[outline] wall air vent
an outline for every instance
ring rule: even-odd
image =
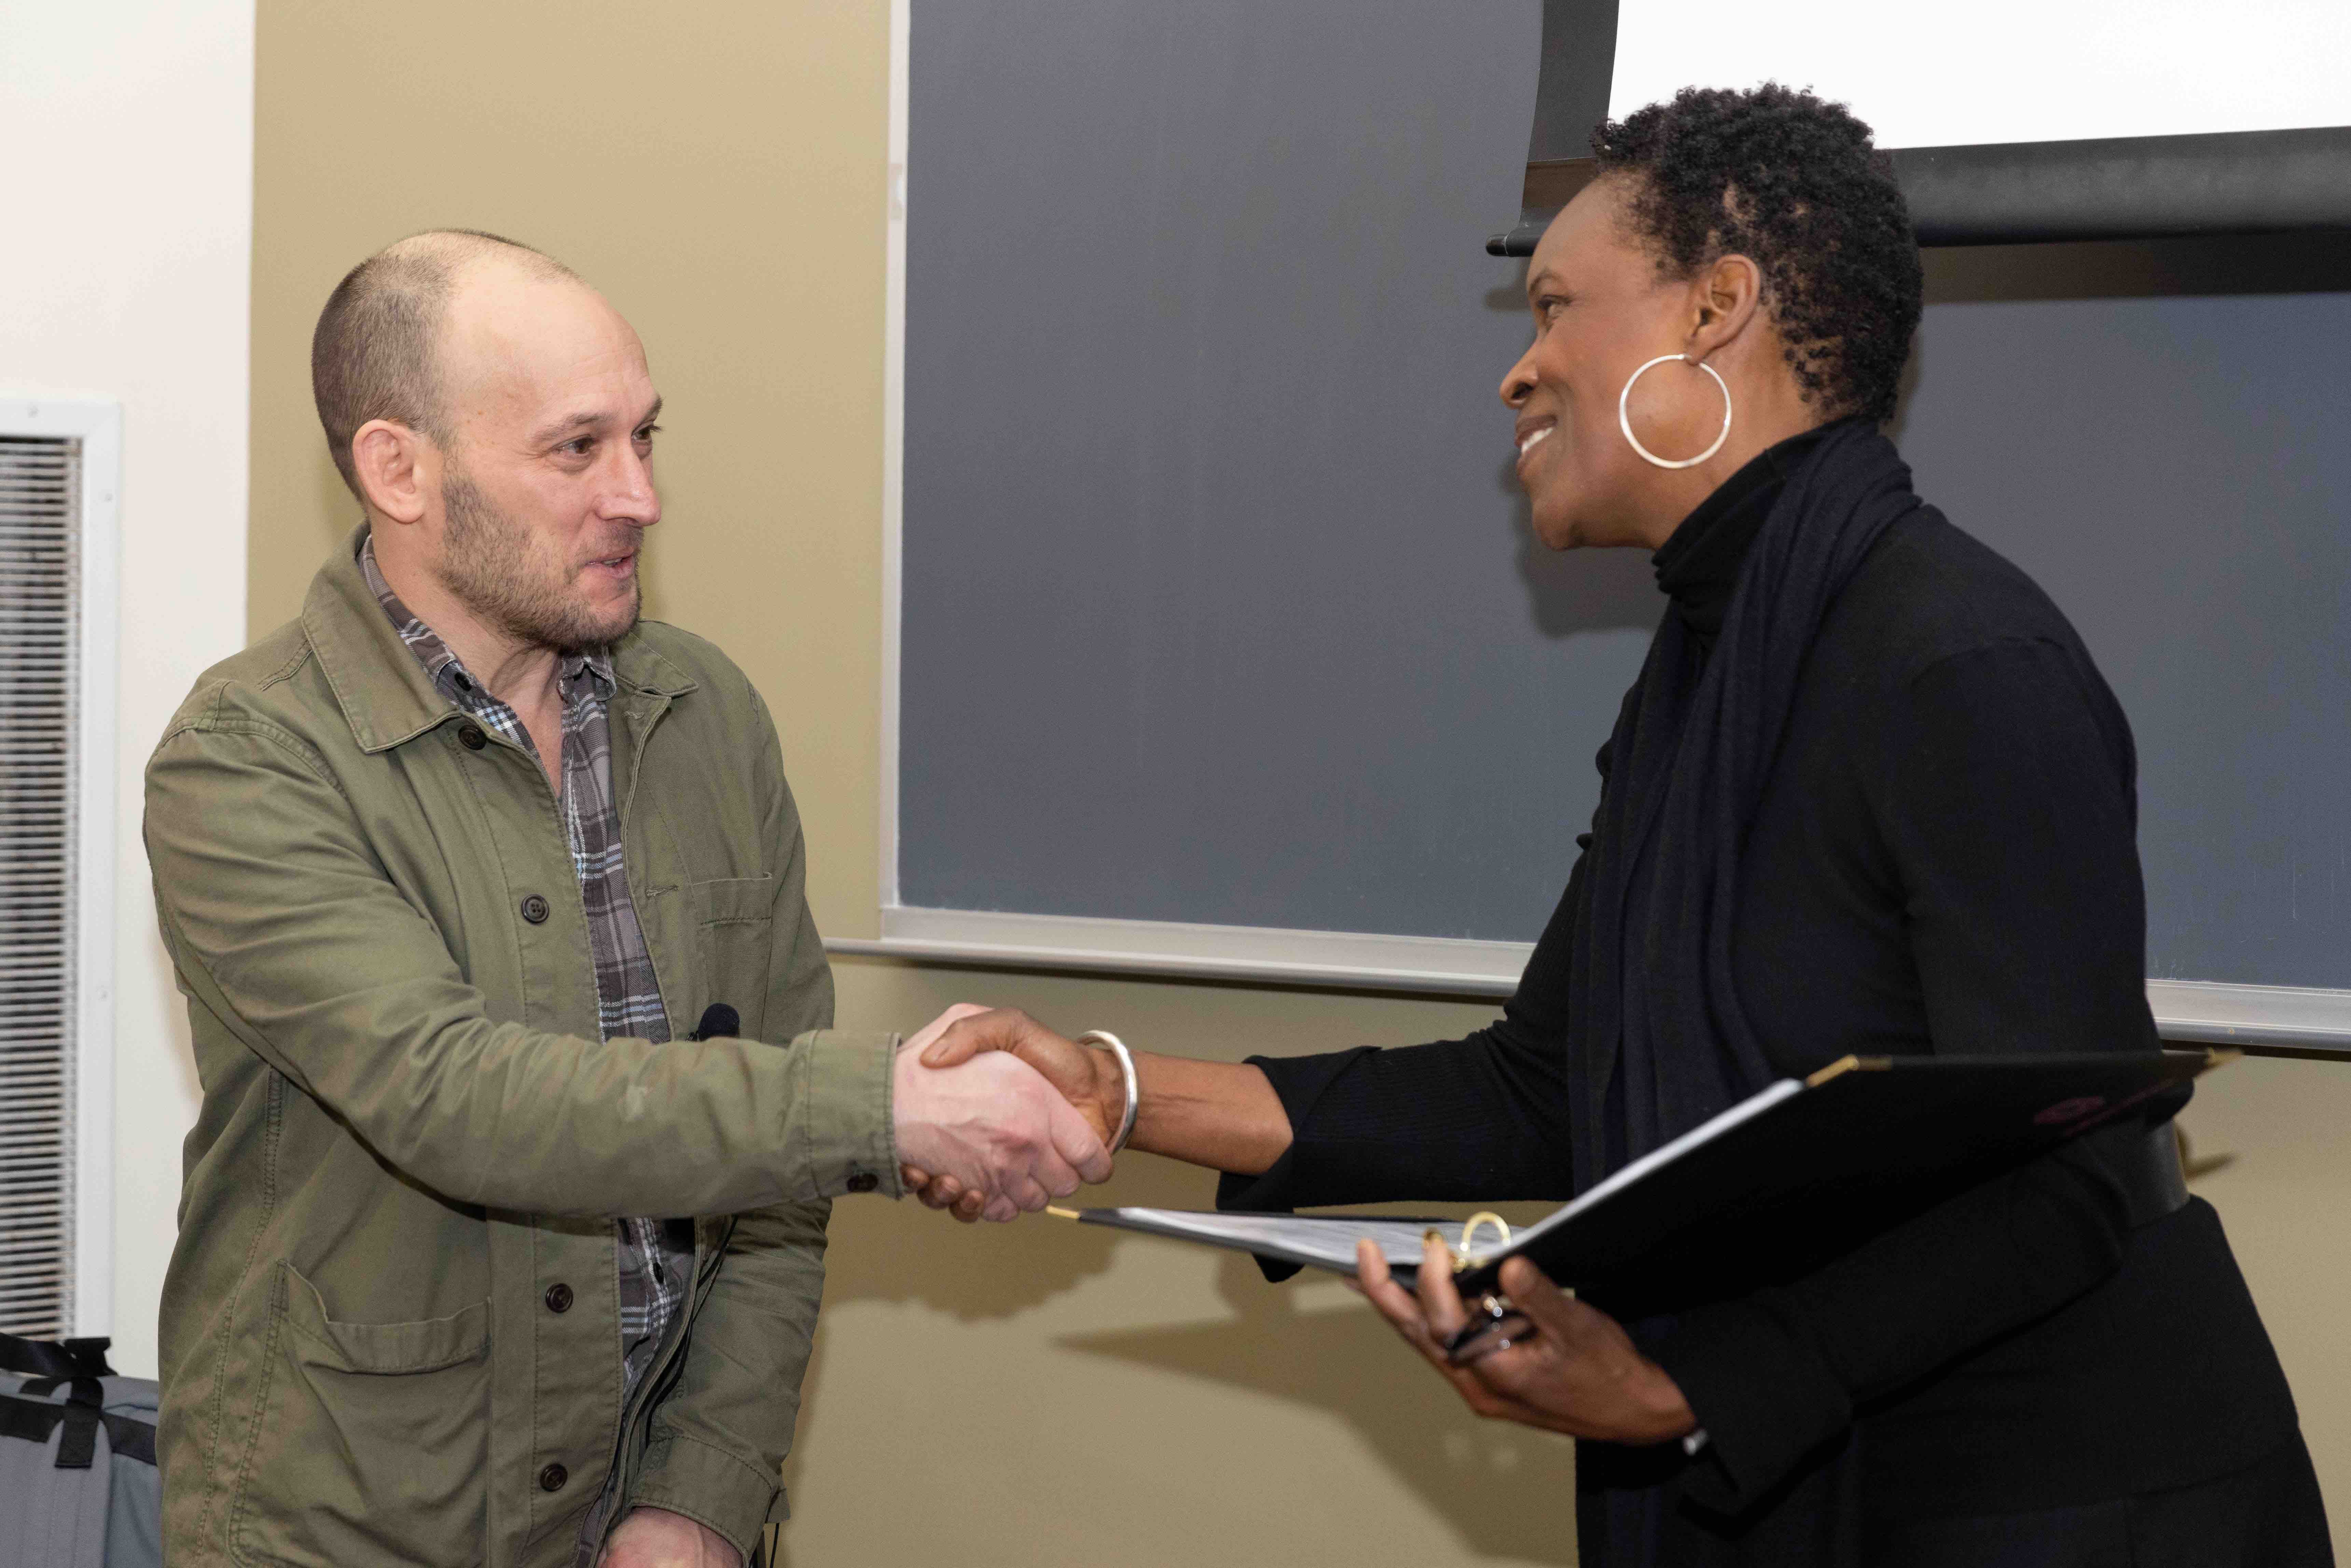
[[[110,1279],[115,534],[120,413],[113,403],[0,401],[0,1331],[40,1338],[110,1332]]]

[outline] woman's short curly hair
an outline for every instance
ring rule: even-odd
[[[1592,141],[1603,176],[1627,176],[1631,220],[1668,276],[1687,277],[1723,255],[1740,254],[1754,260],[1762,276],[1762,305],[1786,341],[1788,361],[1803,396],[1833,415],[1864,414],[1882,423],[1895,413],[1900,379],[1922,308],[1922,271],[1913,227],[1886,156],[1873,148],[1870,129],[1844,107],[1774,82],[1749,91],[1691,88],[1598,128]]]

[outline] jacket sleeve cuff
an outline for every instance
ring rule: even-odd
[[[628,1500],[628,1505],[658,1508],[691,1518],[727,1539],[748,1565],[761,1543],[762,1525],[789,1517],[781,1484],[774,1474],[756,1469],[739,1458],[694,1439],[672,1434],[656,1436],[646,1449],[643,1465]]]
[[[1375,1049],[1361,1047],[1341,1051],[1298,1058],[1249,1057],[1248,1062],[1262,1071],[1281,1103],[1293,1133],[1289,1147],[1266,1172],[1253,1176],[1225,1172],[1218,1185],[1217,1202],[1218,1209],[1288,1213],[1296,1207],[1353,1200],[1348,1191],[1322,1191],[1322,1162],[1315,1134],[1315,1109],[1330,1088]]]
[[[807,1195],[829,1198],[847,1194],[878,1192],[895,1198],[903,1195],[893,1124],[893,1072],[899,1039],[897,1035],[827,1030],[810,1032],[795,1041],[802,1054],[799,1092],[794,1098],[787,1146],[799,1152]]]
[[[1688,1312],[1642,1349],[1673,1377],[1708,1440],[1684,1482],[1684,1494],[1703,1507],[1726,1513],[1742,1511],[1790,1474],[1806,1456],[1844,1431],[1854,1418],[1850,1395],[1814,1345],[1756,1304],[1732,1302]]]

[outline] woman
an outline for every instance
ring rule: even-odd
[[[1604,786],[1584,852],[1501,1020],[1467,1040],[1229,1065],[1143,1056],[1133,1145],[1223,1170],[1220,1205],[1258,1209],[1403,1198],[1567,1197],[1761,1087],[1850,1053],[2156,1050],[2147,999],[2132,742],[2125,718],[2064,615],[2022,574],[1922,504],[1884,436],[1921,307],[1920,264],[1903,202],[1862,123],[1811,96],[1771,85],[1753,92],[1689,90],[1597,132],[1601,174],[1552,224],[1529,267],[1535,343],[1503,381],[1536,530],[1547,545],[1646,547],[1672,605],[1600,761]],[[1541,1333],[1458,1370],[1435,1346],[1462,1318],[1442,1267],[1408,1294],[1366,1249],[1365,1292],[1479,1410],[1578,1435],[1581,1546],[1586,1563],[2314,1563],[2331,1561],[2317,1490],[2285,1383],[2211,1209],[2184,1197],[2169,1141],[2137,1127],[2102,1134],[1949,1202],[1820,1267],[1667,1314],[1630,1299],[1572,1303],[1520,1260],[1503,1278]],[[958,1021],[925,1060],[1015,1049],[1112,1127],[1125,1102],[1118,1063],[1008,1012]],[[970,1218],[979,1205],[944,1179],[924,1196]]]

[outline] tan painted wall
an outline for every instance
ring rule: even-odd
[[[251,612],[256,633],[295,612],[305,581],[352,515],[323,455],[308,402],[305,350],[314,313],[340,271],[387,239],[432,224],[490,227],[550,249],[599,283],[642,329],[669,406],[660,466],[670,513],[652,546],[653,612],[716,638],[751,673],[776,711],[811,841],[812,897],[828,931],[871,935],[875,896],[886,7],[878,3],[507,5],[413,0],[396,16],[316,0],[261,0],[258,70]],[[1568,1455],[1553,1438],[1471,1420],[1335,1285],[1268,1291],[1246,1264],[1034,1220],[968,1231],[907,1207],[850,1199],[837,1211],[832,1281],[792,1479],[798,1513],[787,1537],[795,1564],[909,1562],[936,1552],[970,1564],[1248,1563],[1336,1559],[1420,1563],[1571,1563]],[[2335,1303],[2351,1298],[2351,1066],[2248,1062],[2212,1084],[2191,1119],[2201,1148],[2240,1156],[2198,1186],[2222,1207],[2289,1364],[2337,1509],[2351,1507],[2351,1352]],[[1210,1056],[1412,1041],[1460,1032],[1489,1016],[1478,1005],[1217,986],[1128,983],[849,961],[838,967],[844,1022],[909,1028],[956,998],[1014,1001],[1071,1027],[1110,1026],[1150,1045]],[[1205,1176],[1138,1156],[1107,1190],[1114,1201],[1206,1202]]]

